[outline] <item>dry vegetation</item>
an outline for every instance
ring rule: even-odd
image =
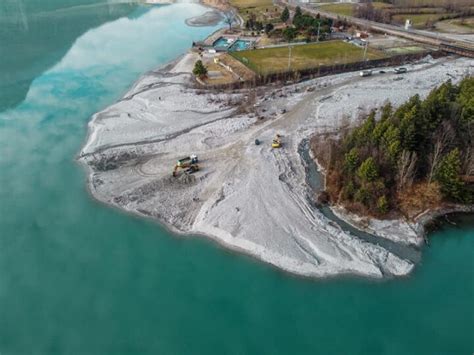
[[[384,23],[395,23],[402,24],[409,18],[415,28],[432,28],[436,22],[448,19],[459,18],[464,18],[472,15],[473,11],[472,7],[472,0],[444,1],[400,1],[394,0],[391,5],[382,6],[378,3],[368,2],[353,6],[351,11],[353,16]]]
[[[255,73],[248,68],[239,61],[230,55],[226,53],[226,54],[220,56],[219,59],[223,64],[231,67],[234,72],[235,73],[241,78],[245,81],[252,81],[255,77]]]
[[[392,4],[397,7],[403,7],[407,8],[412,7],[412,8],[421,7],[463,7],[472,6],[473,3],[472,0],[391,0]]]
[[[281,11],[278,7],[274,6],[272,0],[230,0],[230,4],[237,9],[244,20],[247,21],[251,16],[255,16],[257,21],[269,22],[267,21],[274,22],[279,18]]]
[[[439,184],[436,182],[428,183],[425,182],[421,183],[416,183],[397,195],[397,201],[400,212],[405,216],[412,218],[429,209],[433,209],[439,206],[442,202],[442,196]]]

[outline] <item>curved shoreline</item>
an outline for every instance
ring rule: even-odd
[[[264,88],[265,92],[256,93],[255,102],[244,105],[247,111],[241,112],[242,103],[250,99],[246,90],[223,94],[193,88],[188,70],[194,54],[188,53],[179,59],[141,77],[121,100],[94,116],[90,122],[88,138],[79,158],[88,168],[90,193],[97,200],[130,213],[151,218],[176,234],[204,236],[229,249],[247,254],[291,273],[311,277],[328,277],[351,275],[378,278],[408,275],[413,270],[414,264],[395,255],[381,247],[355,238],[332,224],[307,202],[308,187],[304,182],[304,171],[296,149],[303,138],[326,128],[336,129],[340,123],[325,117],[338,117],[340,106],[327,106],[346,92],[356,93],[360,80],[351,72],[280,88]],[[203,169],[187,182],[170,178],[171,163],[181,155],[197,152],[202,160]],[[267,148],[275,132],[283,133],[284,147],[278,151]],[[430,71],[445,71],[442,59],[435,65],[415,64]],[[386,87],[384,79],[373,78],[375,87]],[[464,71],[467,63],[457,59],[458,70]],[[258,137],[264,146],[254,146],[253,141]],[[401,86],[400,102],[407,93]],[[422,90],[427,91],[431,85],[429,81]],[[305,93],[308,86],[316,89]]]
[[[429,209],[422,212],[415,217],[410,221],[400,215],[400,218],[380,220],[369,216],[362,216],[349,212],[342,204],[328,204],[327,206],[338,219],[359,231],[367,233],[376,237],[400,243],[419,248],[427,243],[427,226],[439,218],[448,215],[461,213],[470,214],[474,214],[474,206],[456,204],[452,203],[446,203],[434,209]],[[393,226],[392,230],[404,224],[413,230],[414,236],[411,240],[398,240],[395,235],[380,233],[380,229],[364,225],[366,223],[375,223],[380,225]],[[325,190],[327,176],[326,171],[315,156],[311,148],[308,147],[310,158],[317,168],[318,172],[323,178],[323,187],[316,193],[319,193]]]
[[[222,22],[224,18],[222,14],[219,10],[211,8],[210,10],[203,14],[199,16],[189,18],[184,22],[189,26],[194,27],[215,26]]]

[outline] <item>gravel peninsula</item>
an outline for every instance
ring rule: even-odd
[[[343,125],[356,123],[361,114],[390,100],[396,107],[415,94],[425,96],[435,87],[450,78],[461,78],[472,73],[473,61],[451,57],[438,59],[427,58],[408,66],[409,74],[402,77],[392,74],[392,70],[385,68],[386,73],[363,78],[356,73],[347,73],[324,77],[289,86],[269,86],[249,90],[225,91],[209,91],[197,86],[191,73],[198,54],[188,53],[173,63],[143,75],[121,100],[93,116],[89,124],[89,136],[78,158],[89,170],[89,187],[93,196],[98,200],[126,211],[155,219],[177,233],[210,237],[228,248],[248,254],[294,274],[313,277],[327,277],[341,275],[357,275],[376,278],[408,275],[416,262],[407,258],[395,248],[388,248],[383,241],[418,250],[423,241],[422,225],[402,220],[370,222],[369,230],[382,242],[367,241],[345,231],[337,224],[327,218],[314,204],[314,193],[307,183],[306,164],[300,155],[302,143],[317,134],[334,131]],[[199,155],[200,172],[173,178],[172,173],[176,160],[192,154]],[[278,133],[281,137],[282,149],[271,149],[272,140]],[[334,211],[348,221],[352,218],[340,211]]]

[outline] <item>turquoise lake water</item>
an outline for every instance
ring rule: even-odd
[[[2,0],[0,7],[0,106],[5,109],[0,114],[0,354],[398,354],[472,354],[474,350],[474,224],[472,217],[459,217],[430,235],[431,245],[424,250],[422,262],[410,277],[380,282],[350,278],[327,280],[311,280],[294,277],[247,257],[224,250],[214,243],[201,238],[188,238],[171,235],[157,224],[130,216],[91,200],[86,189],[84,171],[75,162],[75,157],[84,141],[90,116],[120,97],[140,74],[172,59],[186,50],[194,40],[200,40],[216,28],[189,28],[183,21],[204,11],[201,6],[185,4],[148,8],[139,5],[81,0],[48,0],[40,1]]]

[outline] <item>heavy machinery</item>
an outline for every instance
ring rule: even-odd
[[[197,155],[193,154],[193,155],[177,160],[177,166],[183,168],[192,164],[196,164],[198,163],[198,159]]]
[[[191,174],[195,172],[199,171],[199,165],[197,164],[192,164],[186,167],[180,167],[176,165],[172,173],[173,177],[178,177],[179,173],[180,168],[181,169],[183,170],[185,174]]]
[[[280,148],[282,143],[281,142],[281,136],[278,134],[276,134],[276,135],[272,142],[272,148]]]
[[[173,177],[177,177],[180,170],[187,174],[191,174],[195,172],[199,171],[198,159],[197,155],[192,155],[178,160],[174,168],[172,173]]]

